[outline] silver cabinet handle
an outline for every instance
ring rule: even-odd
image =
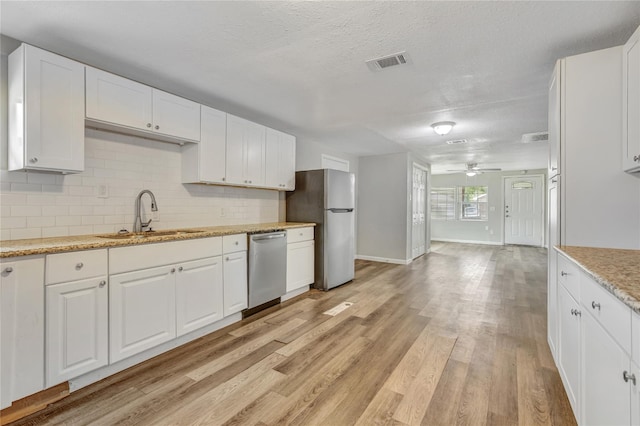
[[[561,276],[566,276],[569,274],[565,272],[566,271],[561,271]]]
[[[593,309],[596,309],[601,310],[601,306],[600,303],[597,303],[594,301],[593,300],[591,305]]]
[[[239,245],[239,241],[235,241],[235,245]]]
[[[557,170],[557,167],[553,167],[551,168],[552,170],[553,171]]]
[[[223,176],[221,180],[223,181],[226,181],[226,178],[224,177]]]
[[[571,309],[571,314],[574,315],[575,315],[576,310],[575,309]]]
[[[174,268],[173,267],[170,271],[171,273],[175,273],[176,269]]]
[[[159,128],[159,125],[155,125],[155,130],[159,130],[160,126]]]
[[[640,161],[640,155],[637,155],[633,157],[634,162],[636,162]]]
[[[624,371],[623,372],[623,378],[625,382],[628,382],[631,381],[635,387],[636,383],[636,379],[635,374],[629,374],[626,370]]]
[[[551,182],[553,183],[557,183],[557,179],[552,179]]]
[[[104,280],[103,280],[99,282],[99,287],[101,287],[101,288],[105,286],[106,285],[106,281]]]
[[[152,124],[151,123],[147,123],[146,127],[149,128],[153,127],[152,126]]]
[[[36,157],[34,157],[30,159],[30,162],[35,163],[39,162],[38,161],[38,158]]]
[[[82,262],[78,262],[80,263],[77,263],[75,267],[77,271],[78,270],[79,270],[83,268],[84,264]]]
[[[181,265],[178,269],[179,272],[182,272],[183,271],[183,267]]]
[[[580,311],[577,309],[571,309],[571,314],[577,316],[581,316],[581,311]]]
[[[13,268],[11,267],[6,267],[4,270],[5,273],[9,274],[13,272]]]

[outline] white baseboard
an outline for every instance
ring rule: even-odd
[[[356,255],[355,257],[356,259],[373,261],[378,262],[397,264],[406,265],[411,263],[413,259],[394,259],[362,255]]]
[[[441,238],[432,238],[431,241],[442,242],[451,242],[456,243],[473,244],[494,245],[502,246],[504,244],[501,242],[484,241],[468,240],[451,239]]]

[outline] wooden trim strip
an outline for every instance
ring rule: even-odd
[[[0,411],[0,426],[3,426],[32,414],[45,408],[50,404],[55,402],[69,395],[69,383],[65,382],[13,402],[11,406]]]

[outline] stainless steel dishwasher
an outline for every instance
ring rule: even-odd
[[[286,293],[286,260],[287,254],[286,231],[275,232],[250,235],[249,248],[248,304],[249,310],[269,302],[278,303],[280,297]]]

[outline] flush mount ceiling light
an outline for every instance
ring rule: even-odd
[[[448,121],[444,121],[442,122],[438,122],[431,125],[432,129],[433,127],[434,132],[441,136],[443,136],[449,133],[452,129],[456,123],[454,122]]]

